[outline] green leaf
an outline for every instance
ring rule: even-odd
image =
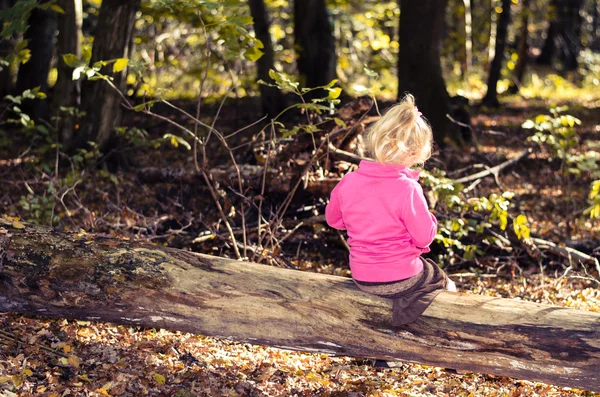
[[[330,100],[334,100],[338,98],[340,95],[342,91],[342,88],[338,87],[330,89],[329,90],[328,99]]]
[[[56,4],[52,4],[51,6],[50,4],[50,9],[60,14],[65,14],[65,12],[63,8]]]
[[[17,96],[18,97],[14,97],[11,95],[7,95],[3,98],[17,104],[21,104],[21,97]]]
[[[515,233],[519,239],[528,238],[530,237],[530,230],[528,226],[527,225],[527,218],[525,215],[521,214],[516,217],[513,223],[513,226]]]
[[[342,120],[338,118],[333,118],[335,124],[343,128],[347,128],[347,124]]]
[[[244,54],[244,57],[249,60],[253,62],[255,62],[259,59],[261,58],[264,53],[262,51],[255,47],[251,47],[246,50]]]
[[[531,129],[535,127],[535,124],[533,120],[526,120],[522,125],[521,127],[525,129]]]
[[[76,55],[72,54],[63,54],[62,57],[65,64],[69,66],[74,68],[79,66],[82,63]]]
[[[72,79],[75,80],[79,80],[84,72],[86,68],[86,66],[78,66],[80,67],[76,67],[73,71]]]
[[[173,147],[177,148],[180,144],[186,148],[187,150],[191,150],[191,147],[189,143],[182,138],[178,136],[171,134],[165,134],[163,137],[164,140],[169,140],[169,141]]]
[[[126,58],[118,58],[115,62],[113,66],[113,72],[116,73],[123,71],[127,66],[129,62],[130,61]]]
[[[103,67],[107,65],[110,61],[96,61],[92,66],[93,69],[99,70]]]
[[[338,80],[336,79],[332,79],[334,80],[330,81],[327,85],[322,88],[326,89],[329,89],[334,86],[337,82]]]

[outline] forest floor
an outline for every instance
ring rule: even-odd
[[[599,394],[523,380],[478,374],[455,374],[439,368],[407,363],[394,368],[375,368],[372,360],[293,352],[184,333],[82,321],[41,319],[13,314],[0,314],[0,397],[13,396],[339,396],[590,396]],[[13,143],[0,149],[0,213],[69,230],[80,230],[148,241],[219,255],[232,253],[213,240],[193,243],[217,219],[210,196],[200,184],[176,182],[141,184],[136,174],[139,167],[191,168],[190,151],[172,146],[131,150],[134,167],[125,170],[69,173],[67,165],[60,181],[51,181],[51,156],[40,159],[28,140],[16,138]],[[532,132],[520,128],[523,121],[548,112],[549,102],[511,97],[501,109],[472,108],[478,148],[465,151],[447,150],[432,159],[436,166],[443,165],[453,179],[479,171],[473,164],[496,165],[530,147],[534,153],[498,176],[485,178],[472,190],[478,196],[514,191],[513,212],[527,214],[532,235],[600,257],[600,221],[593,222],[583,215],[591,180],[584,177],[566,179],[558,174],[560,161],[550,159],[548,154],[526,139]],[[497,251],[486,252],[473,260],[452,260],[444,267],[462,291],[473,294],[507,297],[600,312],[600,277],[592,267],[572,266],[562,257],[534,262],[516,250],[499,255]],[[297,227],[283,245],[280,254],[288,265],[303,270],[348,276],[347,254],[338,234],[318,222]],[[579,130],[581,153],[600,150],[600,108],[597,104],[570,103],[568,113],[582,120]],[[225,107],[215,127],[229,133],[258,119],[255,106],[237,104]],[[299,192],[289,212],[306,210],[313,216],[323,214],[325,196],[312,196]],[[171,132],[166,124],[155,123],[137,114],[127,121],[130,125],[145,125],[151,137]],[[238,155],[240,162],[256,162],[256,155],[250,149]],[[249,129],[240,142],[250,142],[259,130]],[[214,156],[212,160],[216,166],[226,157]]]

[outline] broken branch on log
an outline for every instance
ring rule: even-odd
[[[565,386],[600,391],[600,313],[589,312],[501,298],[442,292],[417,322],[403,327],[391,327],[391,301],[358,291],[350,279],[320,274],[271,267],[203,255],[171,248],[139,244],[128,241],[55,232],[43,228],[26,225],[22,230],[5,224],[11,236],[0,279],[0,312],[15,312],[31,315],[101,321],[177,330],[288,349],[396,361],[400,360],[539,381]]]
[[[556,255],[561,256],[570,260],[574,259],[580,261],[584,263],[594,263],[600,277],[600,263],[597,258],[591,256],[573,248],[569,247],[561,247],[554,243],[550,241],[537,238],[531,238],[532,242],[537,245],[538,248],[554,253]]]
[[[458,183],[463,183],[472,181],[483,178],[490,175],[497,177],[500,171],[504,169],[517,163],[525,158],[527,158],[532,151],[531,148],[529,148],[522,151],[519,155],[500,164],[483,171],[467,176],[453,180],[453,182]]]

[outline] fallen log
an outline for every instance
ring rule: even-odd
[[[600,314],[515,300],[442,292],[416,323],[396,329],[390,325],[390,301],[357,290],[350,279],[326,275],[278,268],[197,254],[186,251],[85,234],[62,233],[4,220],[0,225],[1,243],[6,246],[0,272],[0,312],[16,312],[30,315],[100,321],[185,331],[245,342],[296,350],[398,361],[408,361],[468,371],[508,376],[585,389],[600,391]]]

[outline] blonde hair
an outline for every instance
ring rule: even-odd
[[[404,98],[397,104],[393,106],[369,129],[366,139],[367,149],[374,158],[381,163],[392,163],[401,164],[408,167],[423,163],[431,156],[433,140],[432,128],[417,109],[414,98],[411,94],[406,94]]]

